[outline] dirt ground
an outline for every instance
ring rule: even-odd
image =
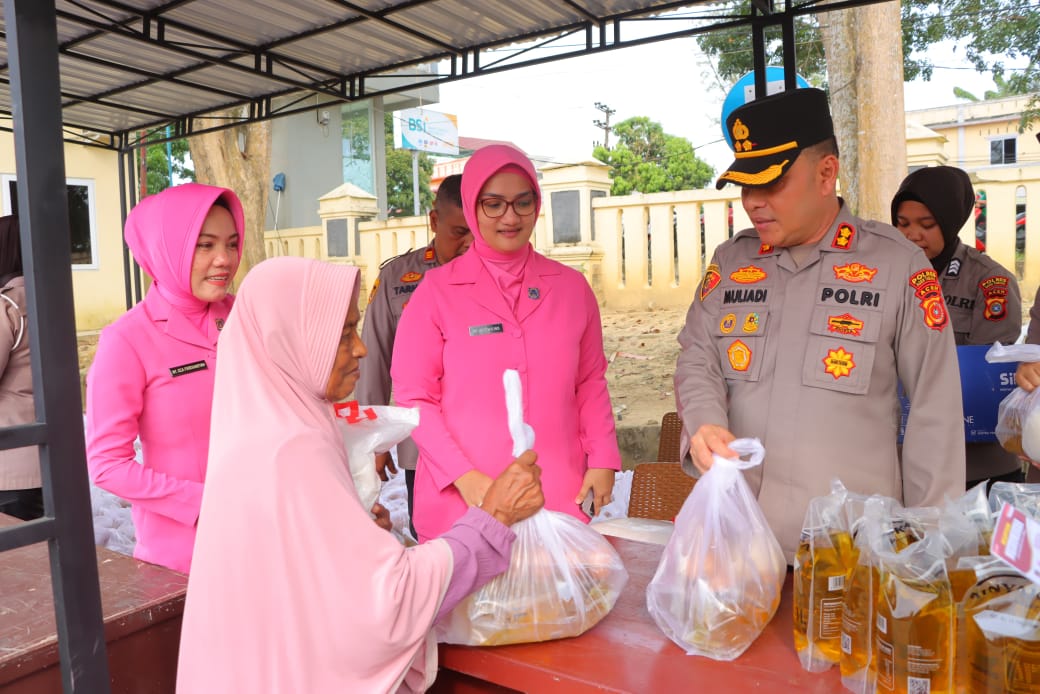
[[[605,352],[609,361],[607,377],[618,427],[657,425],[665,412],[675,409],[672,379],[678,348],[676,338],[683,324],[686,309],[642,311],[612,311],[604,309],[602,316]],[[97,341],[97,333],[80,334],[78,341],[80,369],[83,374],[93,359]]]

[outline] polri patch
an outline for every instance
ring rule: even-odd
[[[738,269],[730,274],[730,279],[741,284],[747,284],[756,283],[766,278],[767,274],[764,270],[753,265],[749,265]]]
[[[984,319],[991,321],[1001,321],[1007,316],[1007,300],[1009,281],[1007,276],[991,276],[981,281],[978,285],[983,294],[985,300]]]
[[[205,360],[202,360],[178,366],[168,367],[172,378],[203,370],[207,370],[208,366]]]
[[[840,223],[832,240],[831,247],[840,250],[847,250],[850,248],[856,233],[855,228],[851,225],[847,223]]]
[[[716,263],[710,263],[702,280],[700,291],[700,298],[702,302],[706,299],[709,294],[718,286],[721,280],[720,268]]]
[[[474,326],[469,326],[469,336],[478,336],[499,333],[503,333],[503,324],[499,323],[494,324],[490,324]]]
[[[407,273],[401,277],[400,281],[404,283],[414,283],[419,281],[423,277],[422,273],[418,273],[413,271]]]

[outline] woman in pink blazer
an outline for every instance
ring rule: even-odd
[[[477,230],[470,250],[449,264],[429,271],[402,314],[392,358],[392,378],[397,404],[420,407],[420,423],[412,435],[420,450],[415,481],[415,525],[421,541],[440,535],[470,506],[479,505],[490,483],[512,460],[502,377],[504,369],[517,369],[522,383],[524,420],[533,427],[547,508],[589,521],[579,506],[591,490],[595,509],[610,502],[615,471],[620,469],[620,457],[605,376],[606,365],[597,299],[581,274],[534,251],[530,243],[541,200],[534,167],[524,155],[511,147],[495,145],[477,151],[466,164],[462,181],[463,211],[470,229]]]
[[[143,199],[131,212],[126,221],[125,240],[138,263],[153,280],[145,299],[102,331],[87,385],[87,453],[90,478],[96,485],[130,502],[136,533],[135,557],[185,573],[189,571],[206,470],[217,339],[234,301],[228,290],[240,263],[244,221],[241,203],[232,190],[193,183],[174,187]],[[140,436],[143,464],[135,462],[134,440]]]

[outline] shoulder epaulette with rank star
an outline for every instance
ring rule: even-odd
[[[381,269],[390,263],[397,259],[402,257],[407,254],[412,252],[413,249],[410,248],[403,253],[397,255],[389,258],[384,261],[379,265],[379,269]]]
[[[428,263],[436,261],[436,255],[434,250],[432,247],[428,247],[425,252],[423,256],[423,260]]]

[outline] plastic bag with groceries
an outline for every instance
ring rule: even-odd
[[[381,486],[375,466],[375,454],[388,452],[393,446],[408,437],[419,421],[419,409],[388,406],[360,406],[356,400],[334,405],[347,452],[351,475],[363,508],[368,512],[378,500]]]
[[[543,509],[511,527],[516,536],[508,569],[462,602],[437,625],[438,640],[447,643],[483,646],[542,641],[579,635],[598,623],[614,606],[628,577],[620,556],[601,534],[571,516]],[[534,432],[523,420],[519,374],[508,369],[504,375],[509,429],[513,438],[513,456],[518,456],[534,446]]]
[[[659,566],[647,589],[647,603],[650,614],[665,634],[688,653],[724,661],[733,660],[743,653],[760,634],[772,618],[779,604],[787,567],[782,551],[741,471],[761,464],[765,452],[758,439],[737,439],[728,446],[742,457],[729,460],[716,455],[711,467],[695,485],[677,517],[674,532],[663,552]]]
[[[1040,388],[1029,393],[1017,387],[1000,402],[995,430],[996,437],[1005,450],[1017,455],[1023,455],[1034,460],[1040,460]],[[1033,362],[1040,361],[1040,345],[1026,344],[1003,345],[998,341],[986,352],[986,360],[991,363],[1012,362]]]

